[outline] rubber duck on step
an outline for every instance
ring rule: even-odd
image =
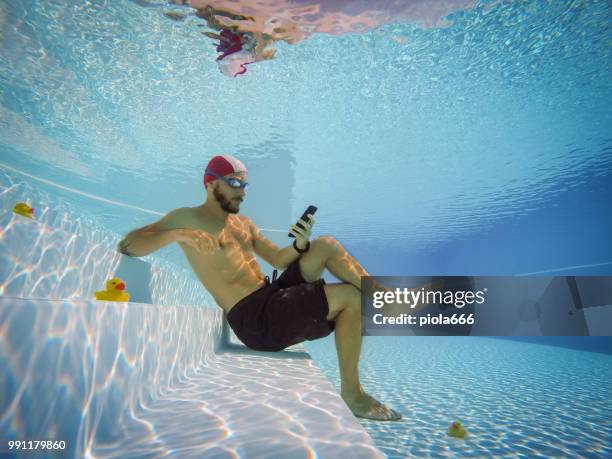
[[[16,214],[21,215],[28,218],[33,218],[34,214],[34,208],[30,206],[26,203],[20,202],[15,205],[13,211]]]
[[[96,291],[95,296],[97,300],[108,301],[112,301],[125,302],[129,301],[130,296],[129,293],[125,292],[126,284],[120,279],[115,277],[107,281],[106,286],[106,290],[102,291]]]

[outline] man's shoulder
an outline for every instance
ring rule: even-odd
[[[251,219],[243,215],[240,215],[236,214],[235,216],[239,221],[244,223],[251,224],[253,223]]]
[[[195,209],[188,207],[180,207],[182,208],[177,208],[170,211],[164,216],[163,221],[168,225],[176,227],[182,227],[192,221],[195,214]]]
[[[243,215],[235,215],[235,216],[242,226],[244,228],[256,228],[256,227],[253,221],[249,218]]]
[[[165,219],[173,225],[187,227],[205,225],[209,219],[200,212],[198,207],[182,207],[173,210],[167,213]],[[249,227],[254,226],[253,220],[243,215],[235,214],[230,214],[230,219],[238,222],[242,225]]]
[[[167,214],[168,217],[174,219],[172,220],[184,219],[184,218],[192,216],[194,213],[194,208],[186,207],[180,207],[182,208],[177,208],[170,211]]]
[[[200,207],[181,207],[168,212],[167,217],[169,219],[176,224],[183,224],[187,225],[192,224],[197,225],[209,222],[210,219],[202,213]],[[243,215],[235,214],[230,214],[229,218],[239,222],[242,224],[251,225],[253,224],[252,220]]]

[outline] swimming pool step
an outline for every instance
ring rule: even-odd
[[[86,301],[16,299],[0,296],[0,365],[4,380],[0,403],[0,438],[46,438],[66,441],[73,457],[81,457],[89,452],[94,457],[120,458],[173,456],[182,458],[233,457],[337,457],[343,455],[358,458],[384,457],[313,361],[300,349],[293,359],[289,353],[235,352],[224,347],[222,338],[223,320],[222,310],[189,306],[162,306],[145,304]]]
[[[0,215],[0,293],[11,297],[56,299],[93,300],[95,291],[103,290],[108,279],[118,277],[125,281],[131,300],[135,302],[174,305],[181,304],[200,305],[213,308],[217,307],[212,298],[200,283],[181,272],[177,273],[141,259],[121,255],[110,243],[94,242],[87,238],[37,220],[28,219],[5,209]]]

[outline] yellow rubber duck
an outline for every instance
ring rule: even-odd
[[[20,202],[15,205],[13,211],[15,213],[23,216],[29,218],[33,218],[34,214],[34,208],[30,206],[26,203]]]
[[[467,434],[467,433],[459,421],[455,421],[449,426],[448,431],[448,435],[449,435],[456,438],[464,438]]]
[[[106,286],[106,290],[102,291],[96,291],[95,296],[97,300],[108,301],[112,301],[125,302],[129,301],[130,296],[129,293],[125,292],[126,284],[120,279],[115,277],[107,281]]]

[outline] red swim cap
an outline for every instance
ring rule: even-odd
[[[246,168],[242,162],[233,156],[227,155],[217,155],[212,158],[207,165],[206,170],[209,170],[220,176],[223,176],[239,172],[247,172]],[[203,179],[204,186],[218,178],[213,175],[209,174],[205,171]]]

